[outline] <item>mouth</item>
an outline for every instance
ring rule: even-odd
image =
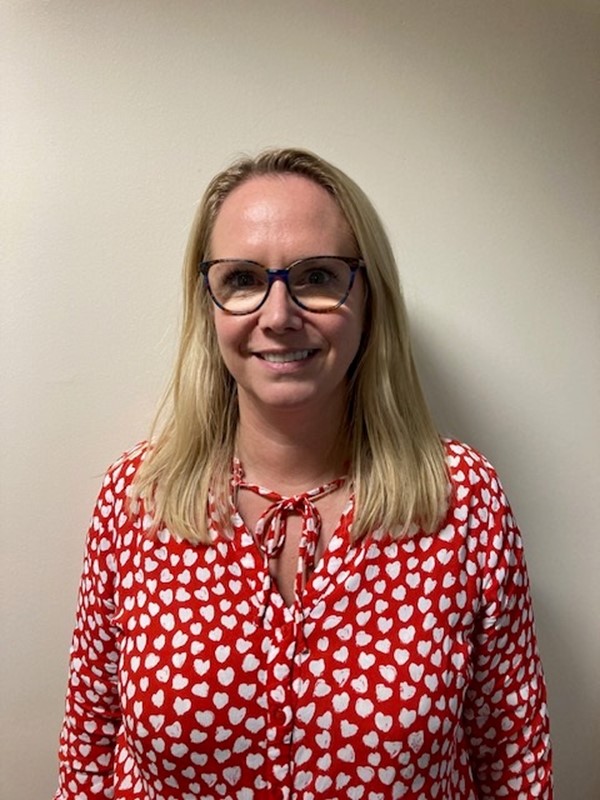
[[[280,352],[273,352],[255,353],[261,359],[271,363],[286,363],[306,360],[308,358],[314,355],[318,351],[315,349],[307,349],[303,350]]]

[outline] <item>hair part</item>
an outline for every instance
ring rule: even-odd
[[[184,307],[180,343],[172,378],[154,423],[148,451],[134,481],[131,504],[142,500],[154,519],[155,530],[164,523],[171,532],[192,541],[210,543],[209,516],[215,518],[226,531],[230,526],[230,473],[238,421],[237,388],[219,353],[212,317],[211,301],[198,276],[198,263],[209,258],[211,236],[216,217],[226,197],[241,184],[257,176],[294,174],[304,176],[329,191],[348,223],[366,267],[367,302],[363,340],[348,379],[347,429],[356,511],[351,534],[355,540],[380,527],[396,537],[407,533],[413,525],[433,532],[446,512],[449,485],[443,447],[424,399],[411,352],[407,315],[394,256],[380,218],[364,192],[343,172],[309,151],[292,148],[266,150],[254,158],[242,157],[211,180],[200,203],[190,233],[184,261]]]

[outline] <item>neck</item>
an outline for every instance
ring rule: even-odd
[[[242,464],[246,479],[287,495],[311,489],[344,474],[348,457],[347,441],[343,428],[343,415],[322,410],[318,415],[296,414],[289,410],[264,414],[257,413],[255,409],[247,409],[240,405],[240,415],[236,445],[236,453]]]

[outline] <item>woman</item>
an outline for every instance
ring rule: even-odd
[[[375,211],[361,190],[343,173],[309,152],[277,149],[232,165],[209,184],[192,230],[186,256],[184,324],[172,386],[151,442],[124,455],[107,473],[89,532],[72,653],[67,710],[62,736],[60,799],[167,800],[278,798],[450,799],[551,797],[551,771],[544,683],[536,647],[521,540],[495,471],[482,456],[459,442],[440,440],[425,404],[412,361],[405,311],[390,245]]]

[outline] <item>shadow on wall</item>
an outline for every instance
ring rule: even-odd
[[[476,396],[481,390],[481,385],[475,388],[473,384],[466,384],[463,379],[465,375],[462,348],[458,345],[451,346],[448,341],[452,337],[444,338],[438,333],[442,328],[433,326],[426,328],[417,317],[412,316],[410,322],[413,351],[419,374],[429,405],[437,425],[442,435],[457,438],[477,447],[478,434],[485,426],[485,418],[489,416],[489,409],[483,408],[476,402]],[[457,375],[461,376],[461,382],[457,384]]]
[[[478,370],[485,361],[485,355],[477,351],[477,342],[468,351],[450,335],[442,338],[439,327],[423,325],[421,320],[410,319],[415,360],[432,413],[442,435],[465,441],[483,452],[498,469],[518,519],[529,518],[523,527],[526,553],[529,562],[536,627],[548,688],[555,771],[555,796],[561,800],[596,800],[600,795],[600,764],[598,760],[598,716],[595,710],[599,694],[577,654],[587,652],[584,638],[590,634],[573,621],[579,617],[577,604],[582,602],[581,597],[565,601],[565,586],[557,587],[544,576],[556,574],[559,560],[571,583],[577,580],[579,551],[566,544],[561,548],[546,540],[545,519],[552,516],[552,507],[564,514],[565,493],[552,493],[552,486],[558,486],[556,474],[560,453],[554,451],[553,438],[544,421],[535,424],[528,404],[521,404],[518,390],[509,404],[497,390],[498,385],[518,387],[519,381],[507,360],[488,358],[489,368],[483,375]],[[547,487],[531,496],[528,476],[534,476],[544,486],[546,481],[539,474],[541,458],[547,458]],[[536,504],[548,504],[542,509],[536,515]],[[577,787],[567,779],[577,775]]]

